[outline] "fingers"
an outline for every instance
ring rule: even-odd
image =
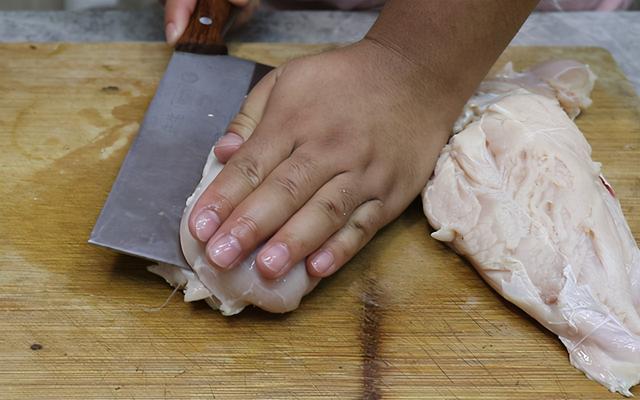
[[[369,242],[374,235],[380,228],[386,224],[388,218],[385,214],[384,206],[382,201],[376,199],[367,202],[358,207],[350,217],[347,223],[324,243],[321,248],[316,251],[308,257],[306,263],[307,271],[310,275],[318,277],[326,277],[334,273],[355,255],[365,244]]]
[[[165,34],[167,43],[173,47],[185,30],[188,23],[189,19],[195,8],[196,0],[166,0],[165,9]]]
[[[257,187],[278,163],[289,155],[291,151],[291,145],[287,141],[265,142],[257,140],[254,146],[250,146],[244,154],[239,154],[235,161],[221,172],[198,200],[190,216],[189,227],[192,236],[203,242],[207,242],[235,207],[250,193]],[[228,128],[228,133],[221,138],[214,148],[215,155],[221,162],[226,163],[237,152],[240,147],[253,133],[258,123],[262,118],[269,96],[276,80],[276,74],[275,69],[265,76],[252,90],[247,97],[239,113],[230,124]]]
[[[256,247],[279,229],[311,196],[331,178],[332,170],[327,162],[319,161],[301,151],[296,151],[273,171],[266,180],[235,209],[209,241],[206,248],[207,255],[212,263],[222,268],[230,268],[251,253]],[[234,157],[228,165],[236,162]]]
[[[353,174],[340,174],[326,184],[271,238],[258,255],[257,264],[259,271],[266,277],[272,279],[286,274],[291,267],[317,249],[334,233],[343,227],[353,212],[365,199],[360,192],[355,189],[353,184],[355,180]]]
[[[220,138],[213,149],[213,151],[217,159],[222,163],[226,163],[240,147],[244,143],[245,139],[241,136],[232,132],[228,132]]]
[[[266,105],[272,90],[276,82],[276,71],[272,70],[259,81],[250,92],[239,112],[227,128],[227,132],[218,142],[214,148],[214,154],[221,163],[226,163],[231,157],[252,134],[258,124],[262,119]]]
[[[422,186],[423,179],[414,181],[411,186],[404,186],[383,169],[375,166],[368,175],[375,177],[376,183],[368,193],[377,193],[376,197],[357,207],[344,226],[334,234],[315,251],[306,258],[306,267],[309,275],[317,277],[326,277],[331,275],[344,265],[363,247],[370,241],[377,231],[399,215],[402,211],[406,209]]]
[[[244,144],[222,170],[201,196],[194,207],[189,220],[189,227],[191,234],[201,242],[208,242],[221,225],[238,205],[251,193],[258,188],[275,167],[288,157],[294,144],[286,138],[280,141],[275,141],[257,137]]]

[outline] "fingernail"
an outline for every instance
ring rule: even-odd
[[[319,253],[312,259],[311,264],[312,268],[319,274],[322,275],[326,273],[330,269],[334,263],[334,258],[332,252],[325,250],[323,250]]]
[[[172,21],[166,25],[165,30],[165,35],[167,43],[172,44],[174,44],[178,39],[178,33],[175,25]]]
[[[195,222],[195,230],[197,239],[203,242],[208,241],[213,235],[218,228],[220,224],[220,220],[216,213],[210,210],[203,210],[197,215]]]
[[[233,235],[225,235],[208,248],[208,255],[212,262],[221,268],[228,268],[239,256],[242,250],[239,242]]]
[[[243,144],[244,142],[243,138],[237,134],[229,132],[222,136],[216,144],[215,147],[216,147],[239,146]]]
[[[287,245],[283,243],[277,243],[266,250],[261,257],[261,259],[264,265],[275,274],[279,273],[286,265],[290,258],[290,254]]]

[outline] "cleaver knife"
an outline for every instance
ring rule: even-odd
[[[234,17],[235,10],[227,0],[199,0],[183,35],[177,43],[169,64],[145,115],[138,134],[125,159],[109,195],[90,236],[89,243],[157,262],[188,268],[180,246],[179,227],[186,200],[191,194],[200,180],[205,161],[214,144],[225,132],[226,127],[238,111],[247,93],[272,67],[229,56],[223,38]]]

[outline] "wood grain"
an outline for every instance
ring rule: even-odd
[[[227,23],[230,17],[232,7],[228,0],[198,0],[192,13],[185,31],[176,44],[176,50],[201,54],[227,54],[227,47],[224,40],[224,34],[228,28]]]
[[[430,231],[416,201],[398,220],[383,230],[350,264],[311,293],[296,312],[279,316],[253,310],[226,319],[203,304],[186,304],[176,295],[162,311],[148,312],[165,300],[171,291],[162,280],[144,271],[146,262],[90,246],[85,243],[170,55],[164,44],[1,44],[0,52],[0,287],[0,399],[54,398],[61,399],[133,398],[138,399],[362,398],[479,399],[620,399],[570,366],[565,349],[555,337],[491,291],[467,263],[427,235]],[[638,98],[608,53],[601,49],[511,48],[500,61],[514,60],[518,68],[551,57],[570,57],[589,63],[600,77],[593,96],[594,106],[577,120],[616,191],[636,238],[640,233],[640,112]],[[229,46],[232,53],[275,65],[290,57],[321,51],[329,46],[245,44]]]

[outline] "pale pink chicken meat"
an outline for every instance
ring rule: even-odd
[[[640,253],[613,191],[600,172],[600,164],[592,161],[590,146],[571,118],[590,103],[589,96],[595,77],[588,67],[572,61],[544,63],[524,73],[514,73],[510,65],[495,78],[486,80],[480,87],[481,92],[472,98],[458,123],[459,133],[455,134],[440,155],[434,174],[423,192],[424,211],[430,223],[436,230],[431,236],[449,244],[454,250],[468,259],[488,283],[500,294],[521,308],[558,336],[569,352],[571,363],[591,378],[612,390],[631,396],[629,389],[640,381]]]
[[[592,71],[585,65],[573,60],[554,60],[538,64],[530,69],[523,72],[514,71],[512,63],[508,63],[494,76],[483,81],[474,95],[466,104],[463,112],[454,125],[454,133],[459,132],[468,124],[481,116],[488,106],[494,103],[500,98],[511,94],[518,89],[522,89],[554,99],[558,100],[568,115],[573,119],[585,108],[591,104],[590,94],[593,88],[596,78]]]

